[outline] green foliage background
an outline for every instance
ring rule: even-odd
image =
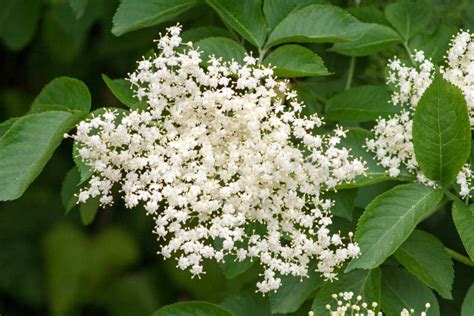
[[[327,118],[329,127],[341,121],[345,126],[354,128],[345,142],[350,147],[361,147],[375,118],[395,113],[393,107],[386,105],[390,93],[384,88],[385,65],[392,56],[397,55],[408,61],[406,50],[424,49],[434,62],[441,62],[451,36],[461,28],[474,28],[474,1],[468,0],[397,1],[363,1],[357,8],[353,1],[300,1],[280,0],[248,1],[245,9],[218,1],[181,0],[177,1],[123,1],[101,0],[0,0],[0,123],[0,136],[12,125],[6,120],[35,112],[33,101],[47,83],[62,75],[81,79],[90,91],[91,101],[84,100],[84,112],[106,106],[124,107],[135,100],[123,93],[123,83],[109,78],[124,78],[135,66],[135,61],[150,51],[153,42],[166,27],[179,21],[183,26],[185,39],[199,42],[204,52],[219,53],[225,58],[240,58],[243,53],[242,47],[256,55],[267,53],[265,62],[279,65],[278,75],[292,77],[292,84],[309,107],[308,111],[321,113]],[[238,315],[266,315],[290,312],[294,315],[306,315],[310,308],[322,312],[329,296],[335,292],[352,289],[382,303],[388,314],[397,303],[396,291],[404,292],[413,305],[437,298],[442,315],[460,315],[463,300],[474,279],[473,267],[454,261],[454,282],[451,289],[450,258],[441,256],[439,270],[429,268],[432,252],[422,252],[425,258],[412,255],[426,248],[443,251],[443,245],[458,252],[472,255],[474,245],[463,245],[452,220],[450,203],[444,203],[436,213],[425,219],[429,210],[412,209],[417,219],[410,231],[420,222],[410,239],[398,238],[396,248],[351,263],[348,270],[360,267],[373,270],[355,270],[343,275],[338,283],[325,288],[317,275],[302,281],[285,277],[283,289],[265,298],[254,293],[259,267],[222,267],[214,263],[207,263],[207,274],[201,279],[191,279],[189,273],[176,269],[174,261],[165,261],[155,254],[158,247],[152,232],[153,224],[142,209],[128,210],[119,203],[95,214],[95,205],[77,206],[67,198],[72,194],[62,190],[62,184],[80,177],[69,170],[73,167],[71,141],[63,141],[39,176],[19,199],[0,203],[0,315],[149,315],[164,305],[185,300],[201,300],[219,304]],[[361,222],[371,222],[371,217],[384,210],[377,207],[377,203],[410,186],[406,202],[425,194],[435,206],[443,195],[412,183],[384,193],[400,183],[389,180],[366,152],[359,150],[371,167],[364,187],[342,189],[336,200],[336,226],[342,230],[354,230],[358,219],[366,209]],[[308,17],[307,23],[320,23],[321,34],[294,34],[292,28],[297,18],[278,25],[283,19],[286,6],[290,9],[329,2],[350,11],[355,33],[359,22],[372,23],[371,38],[356,39],[344,32],[337,34],[338,24],[328,26],[335,34],[322,34],[328,21],[318,21],[319,16]],[[468,241],[473,232],[464,224],[474,220],[460,203],[453,213],[465,227],[457,229]],[[247,28],[238,21],[248,19],[263,6],[263,12],[273,12],[272,17],[261,15],[248,22],[256,27]],[[472,287],[462,311],[467,315],[473,309],[474,293]],[[17,193],[6,192],[8,178],[3,178],[0,196]],[[328,37],[340,37],[344,42],[329,45]],[[294,41],[308,42],[300,45],[271,46]],[[412,19],[411,29],[401,22],[407,15]],[[205,316],[215,307],[200,304]],[[383,289],[375,289],[367,284],[381,284]],[[383,231],[391,228],[391,223],[386,223],[387,227],[378,227]],[[142,18],[143,12],[151,13],[149,18]],[[378,38],[383,39],[378,45],[371,44]],[[383,193],[380,197],[367,207],[373,198]],[[268,28],[277,26],[269,36]],[[285,56],[297,56],[289,62]],[[361,238],[371,238],[360,231]]]

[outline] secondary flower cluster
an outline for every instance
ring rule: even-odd
[[[337,306],[334,311],[329,303],[326,307],[330,314],[330,316],[383,316],[383,312],[376,312],[376,308],[380,305],[376,302],[369,304],[363,301],[360,295],[354,298],[354,292],[342,292],[338,294],[333,294],[332,297],[337,303]],[[408,316],[415,315],[415,311],[412,309],[408,310],[405,308],[400,312],[400,316]],[[425,310],[420,313],[420,316],[427,316],[427,311],[430,307],[430,303],[425,303]],[[311,311],[308,316],[312,316],[315,314]]]
[[[424,92],[430,85],[433,78],[434,64],[428,59],[426,59],[423,51],[417,51],[413,57],[412,55],[413,60],[416,64],[416,67],[410,67],[402,64],[400,60],[396,58],[389,63],[389,72],[387,80],[387,84],[393,84],[396,88],[392,95],[392,103],[395,105],[408,106],[414,109]]]
[[[447,67],[443,67],[441,70],[444,78],[461,89],[463,92],[467,103],[470,116],[470,120],[471,126],[474,126],[474,34],[469,34],[471,33],[461,31],[452,41],[446,57]]]
[[[389,63],[389,74],[386,83],[395,86],[391,101],[396,106],[401,106],[402,110],[398,113],[386,119],[381,118],[376,121],[376,125],[372,128],[375,138],[367,140],[366,145],[369,151],[375,153],[376,158],[381,165],[386,168],[390,176],[395,177],[404,169],[410,173],[416,175],[419,182],[429,186],[436,186],[435,182],[427,178],[419,169],[415,156],[412,138],[412,120],[415,109],[422,95],[432,82],[435,70],[432,62],[424,56],[423,51],[417,51],[413,57],[414,66],[410,67],[403,64],[396,58]],[[448,53],[449,67],[443,70],[443,75],[445,79],[458,86],[463,90],[467,101],[470,108],[469,102],[473,102],[474,90],[474,53],[465,50],[467,46],[474,50],[474,44],[469,46],[466,42],[466,33],[460,33],[451,43],[452,47]],[[473,177],[470,166],[466,164],[458,175],[456,181],[459,186],[459,195],[464,198],[469,197],[473,188],[471,184]],[[471,126],[474,119],[474,112],[471,108]],[[465,59],[470,59],[471,63],[468,67]],[[459,55],[464,52],[464,56]]]
[[[335,277],[334,269],[359,254],[358,245],[330,230],[332,201],[321,197],[323,192],[364,173],[364,162],[351,157],[349,150],[338,145],[345,134],[339,127],[332,135],[317,135],[317,130],[323,123],[318,116],[304,117],[300,114],[305,105],[298,101],[296,93],[289,90],[287,83],[274,79],[272,69],[260,65],[254,57],[247,56],[243,63],[227,62],[211,57],[206,68],[201,67],[202,59],[200,51],[189,44],[187,49],[181,50],[180,26],[172,27],[158,42],[159,54],[138,62],[138,69],[128,76],[138,98],[149,104],[145,111],[134,111],[122,117],[112,111],[80,123],[73,138],[79,143],[79,156],[94,172],[89,186],[79,193],[79,202],[99,196],[102,204],[112,203],[112,186],[118,186],[127,207],[131,208],[141,204],[157,223],[154,231],[163,242],[159,252],[166,258],[177,257],[177,267],[198,276],[203,272],[203,259],[244,261],[258,259],[264,268],[263,279],[256,285],[262,293],[278,289],[281,281],[279,275],[307,276],[309,260],[318,260],[317,268],[328,280]]]

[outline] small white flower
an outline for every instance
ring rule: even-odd
[[[464,93],[471,119],[471,126],[474,126],[474,35],[464,31],[460,31],[453,39],[450,44],[450,48],[447,53],[446,59],[447,67],[442,67],[441,70],[444,78],[461,89]]]
[[[336,301],[336,305],[335,310],[329,303],[325,306],[331,316],[349,316],[353,315],[358,316],[383,316],[383,313],[380,311],[376,312],[376,310],[379,305],[377,302],[373,302],[369,305],[368,303],[364,302],[362,296],[358,295],[354,301],[354,292],[342,292],[338,294],[332,294],[332,298]],[[412,308],[410,311],[405,308],[400,312],[400,316],[415,316],[415,312]],[[430,304],[426,302],[424,311],[420,312],[419,316],[426,316],[426,311],[430,308]]]

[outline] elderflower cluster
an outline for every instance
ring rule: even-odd
[[[470,122],[471,126],[474,126],[474,35],[464,31],[460,31],[451,42],[446,58],[447,67],[443,67],[441,70],[444,78],[461,89],[463,92],[467,103],[470,116]]]
[[[278,289],[281,282],[279,275],[307,276],[309,261],[317,260],[317,270],[330,280],[335,277],[335,268],[359,254],[359,247],[349,238],[330,232],[332,201],[322,197],[323,192],[364,173],[364,162],[351,157],[349,150],[338,145],[346,133],[338,127],[332,135],[317,135],[317,130],[323,123],[319,116],[303,117],[301,112],[305,105],[298,101],[296,93],[288,88],[287,82],[275,80],[272,69],[259,64],[257,59],[247,55],[243,63],[227,62],[211,57],[206,68],[201,67],[202,54],[189,43],[187,49],[181,50],[180,26],[174,26],[158,42],[159,53],[138,63],[138,69],[128,76],[137,97],[149,105],[145,111],[136,110],[124,115],[111,111],[80,123],[73,138],[79,145],[79,157],[94,171],[88,187],[79,192],[80,203],[99,195],[102,204],[112,203],[112,186],[118,187],[126,206],[131,208],[141,204],[156,223],[154,231],[163,242],[159,252],[166,258],[173,256],[177,259],[177,267],[198,276],[203,273],[203,260],[259,260],[264,269],[263,280],[257,283],[258,290],[264,293]]]
[[[336,302],[335,311],[330,304],[326,305],[328,311],[330,316],[383,316],[383,313],[379,311],[377,313],[376,310],[379,305],[376,301],[369,304],[363,301],[360,295],[354,298],[354,292],[342,292],[338,294],[333,294],[332,297]],[[400,312],[400,316],[410,316],[415,315],[415,311],[412,309],[409,310],[405,308]],[[425,310],[420,313],[420,316],[427,316],[427,311],[430,307],[430,303],[425,303]],[[309,316],[314,316],[314,312],[309,312]]]
[[[434,65],[430,60],[426,59],[422,51],[417,51],[412,58],[416,66],[410,67],[403,64],[396,58],[388,63],[389,71],[387,82],[396,88],[392,94],[391,103],[402,108],[401,112],[386,118],[379,118],[373,128],[375,138],[366,140],[366,146],[369,151],[373,152],[380,165],[384,167],[390,176],[395,177],[404,169],[417,177],[419,182],[431,187],[435,187],[436,183],[425,176],[419,169],[415,156],[412,137],[412,128],[414,111],[422,95],[432,82],[434,75]],[[456,181],[460,188],[459,195],[463,198],[469,197],[473,187],[471,183],[474,178],[469,166],[467,163],[459,173]],[[453,83],[448,75],[449,70],[445,70],[444,74],[445,78]]]
[[[419,100],[425,91],[431,84],[434,74],[433,72],[434,66],[430,60],[425,58],[423,51],[416,51],[414,56],[412,56],[413,60],[416,64],[416,67],[410,67],[402,64],[400,60],[396,58],[388,63],[389,71],[387,80],[387,84],[393,84],[396,88],[392,95],[392,103],[395,105],[408,106],[412,108],[415,108]]]

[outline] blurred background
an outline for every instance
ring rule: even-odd
[[[77,206],[66,214],[61,195],[61,185],[68,170],[73,167],[71,141],[65,140],[42,173],[19,200],[0,204],[0,314],[9,316],[22,315],[149,315],[161,306],[181,300],[198,299],[218,302],[235,293],[253,293],[259,270],[254,267],[233,280],[226,279],[217,264],[208,263],[207,273],[202,279],[192,279],[189,273],[176,269],[174,260],[164,261],[156,253],[158,245],[153,232],[153,219],[147,217],[142,209],[127,210],[118,202],[112,207],[100,210],[91,224],[84,226]],[[94,108],[106,106],[122,106],[109,91],[100,74],[106,74],[112,78],[124,78],[135,66],[135,61],[148,52],[164,27],[180,22],[185,30],[212,25],[226,30],[219,18],[208,6],[202,5],[184,13],[167,24],[128,33],[119,37],[111,35],[112,19],[118,4],[116,0],[88,0],[82,12],[74,11],[68,0],[0,0],[0,121],[27,113],[33,99],[48,82],[59,76],[75,77],[85,82],[91,92]],[[325,52],[325,45],[307,45],[320,54],[331,72],[336,73],[323,83],[313,79],[300,82],[299,89],[302,98],[312,98],[311,106],[317,111],[318,104],[313,94],[328,97],[343,86],[349,58]],[[384,68],[387,60],[402,49],[396,47],[388,52],[358,59],[354,84],[384,83]],[[434,2],[437,14],[453,34],[462,25],[471,25],[474,29],[474,14],[465,10],[466,1],[439,0]],[[356,206],[360,211],[372,197],[387,188],[379,186],[361,189],[356,200]],[[450,216],[446,212],[440,212],[425,229],[438,231]],[[474,277],[456,278],[455,291],[463,293]],[[444,242],[460,249],[459,240],[445,235]],[[382,8],[385,1],[363,1]],[[469,273],[464,266],[456,265],[456,272]],[[440,44],[440,52],[446,51],[448,38]],[[448,311],[451,303],[442,301]],[[338,1],[337,3],[347,7],[346,1]],[[188,40],[193,39],[193,33],[188,33]]]

